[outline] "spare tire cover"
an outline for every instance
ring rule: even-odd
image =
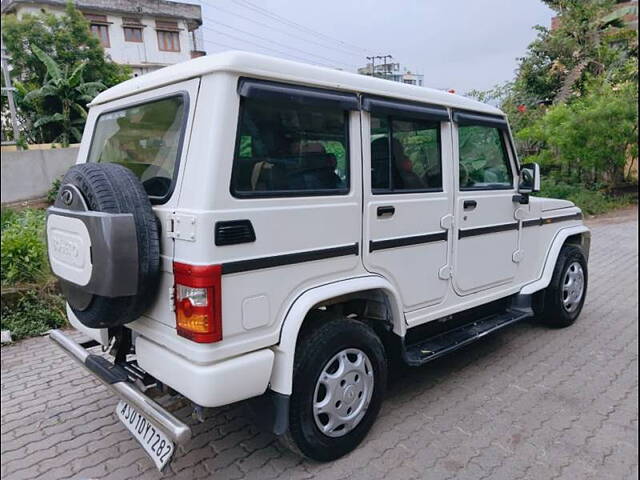
[[[120,326],[135,320],[149,307],[157,288],[160,270],[160,243],[159,222],[154,213],[147,194],[141,183],[131,170],[119,164],[105,163],[87,163],[72,166],[63,178],[55,205],[64,207],[63,195],[66,185],[73,185],[82,195],[89,210],[115,214],[130,213],[133,217],[137,242],[138,264],[137,293],[131,296],[109,297],[93,294],[83,290],[80,286],[61,280],[61,289],[75,315],[82,324],[91,328],[108,328]],[[120,249],[137,248],[133,245],[110,245],[116,255]]]

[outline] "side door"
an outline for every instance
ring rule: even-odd
[[[366,269],[390,280],[400,294],[404,311],[412,311],[441,303],[449,290],[449,275],[442,274],[448,270],[449,257],[448,223],[451,219],[453,204],[451,165],[451,149],[449,111],[443,107],[402,102],[390,99],[364,96],[362,104],[363,172],[364,197],[363,238],[363,257]]]
[[[516,192],[516,169],[515,158],[510,154],[508,126],[505,118],[462,112],[454,112],[454,133],[453,138],[457,183],[455,205],[454,288],[459,295],[466,295],[506,285],[513,281],[517,272],[517,254],[520,225],[515,216],[519,204],[512,201]]]

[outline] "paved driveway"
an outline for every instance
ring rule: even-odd
[[[160,475],[114,415],[116,398],[43,337],[2,348],[2,419],[2,479],[127,478],[257,478],[335,478],[521,479],[636,479],[638,474],[638,298],[637,215],[631,210],[592,222],[593,233],[590,294],[580,321],[569,329],[552,330],[530,323],[519,324],[425,367],[403,370],[394,377],[380,416],[364,443],[352,455],[327,465],[304,461],[280,446],[274,437],[257,431],[248,420],[241,404],[213,410],[205,423],[194,426],[195,440],[178,452],[170,470]],[[187,407],[177,412],[187,419]]]

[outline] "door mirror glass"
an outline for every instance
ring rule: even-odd
[[[529,163],[521,166],[520,176],[519,183],[519,192],[524,193],[529,193],[536,192],[540,191],[540,166],[536,163]]]

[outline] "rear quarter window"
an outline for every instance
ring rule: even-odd
[[[142,183],[149,197],[157,203],[161,203],[171,195],[174,186],[183,139],[188,106],[186,95],[180,94],[147,102],[100,114],[95,125],[88,161],[118,163],[132,170]]]
[[[235,197],[332,195],[348,193],[349,189],[349,170],[347,120],[348,113],[341,109],[305,107],[250,98],[242,98],[231,182],[231,192]]]

